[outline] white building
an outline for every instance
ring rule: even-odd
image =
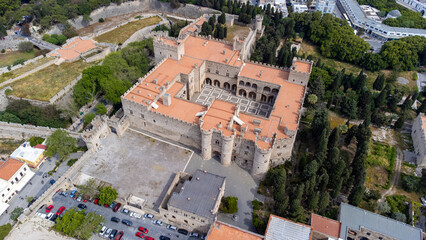
[[[17,159],[18,160],[23,161],[28,164],[28,166],[32,167],[37,169],[45,159],[44,152],[46,148],[46,145],[40,144],[35,145],[37,146],[31,147],[29,142],[25,142],[17,148],[11,155],[11,158]]]
[[[292,5],[293,12],[301,13],[303,12],[307,12],[309,10],[306,4],[299,2],[291,2],[291,7]]]
[[[323,13],[323,14],[326,13],[332,14],[334,10],[336,4],[335,0],[317,0],[315,4],[315,11],[319,11]]]
[[[10,159],[0,164],[0,214],[2,214],[9,206],[8,202],[30,181],[34,174],[30,169],[26,163],[10,158]]]
[[[423,114],[419,114],[415,119],[413,123],[411,135],[412,135],[412,139],[414,148],[414,151],[417,157],[416,164],[421,167],[426,167],[426,131],[425,133],[426,125],[426,118]]]
[[[423,17],[426,17],[426,0],[397,0],[396,2],[399,4],[412,10],[421,13]]]

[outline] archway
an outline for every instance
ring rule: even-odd
[[[257,89],[257,84],[252,84],[252,88],[255,89]]]
[[[220,162],[221,160],[221,156],[220,152],[216,151],[215,150],[212,154],[212,158]]]
[[[278,94],[278,92],[279,90],[274,88],[273,90],[272,88],[272,93],[274,94]]]
[[[270,88],[266,86],[266,88],[265,86],[263,90],[267,92],[270,92],[272,90]]]
[[[271,103],[272,104],[274,100],[274,96],[269,96],[268,99],[268,103]]]
[[[212,85],[212,80],[210,78],[206,78],[205,83],[209,85]]]
[[[220,87],[220,82],[218,80],[214,80],[214,86],[216,87]]]
[[[240,81],[239,84],[239,86],[244,86],[244,82],[242,81]]]
[[[256,98],[256,93],[254,92],[250,92],[248,96],[249,96],[250,99],[255,100]]]
[[[246,82],[245,85],[245,87],[251,87],[251,86],[250,82]]]
[[[231,88],[229,83],[227,82],[225,82],[224,85],[224,89],[229,90],[231,89],[229,88]]]
[[[266,102],[267,100],[267,99],[266,95],[263,95],[262,93],[261,98],[260,102],[261,101],[262,102]]]
[[[231,91],[235,93],[237,89],[237,85],[235,84],[233,84],[231,90]]]
[[[247,95],[246,91],[244,89],[240,89],[239,92],[239,96],[246,97]]]

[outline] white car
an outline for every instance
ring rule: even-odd
[[[176,231],[177,229],[178,228],[172,225],[167,225],[166,227],[167,229]]]
[[[81,202],[82,198],[80,195],[77,199],[78,202]]]
[[[199,234],[194,232],[191,232],[189,235],[189,237],[194,237],[198,238]]]
[[[109,237],[113,229],[109,228],[105,231],[105,232],[103,236],[105,237]]]
[[[162,226],[164,224],[159,220],[155,220],[153,221],[152,222],[152,223],[158,225]]]
[[[130,215],[132,217],[139,219],[143,216],[142,215],[134,212],[131,212]]]
[[[104,225],[99,233],[100,236],[104,235],[104,234],[108,228],[105,226]]]
[[[50,219],[54,214],[55,213],[51,212],[47,214],[46,219]]]
[[[151,214],[145,214],[144,217],[149,219],[153,219],[155,217]]]
[[[47,215],[42,213],[40,215],[41,218],[46,218]]]

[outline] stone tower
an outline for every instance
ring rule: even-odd
[[[263,16],[263,15],[258,14],[257,16],[256,14],[255,25],[257,33],[261,33],[262,28]]]

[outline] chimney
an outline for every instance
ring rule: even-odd
[[[261,77],[263,72],[263,70],[261,70],[259,74],[259,77]]]
[[[164,93],[163,98],[162,96],[163,105],[168,106],[172,105],[171,104],[171,95],[167,93]]]
[[[158,80],[156,79],[154,79],[153,82],[155,84],[157,84]]]

